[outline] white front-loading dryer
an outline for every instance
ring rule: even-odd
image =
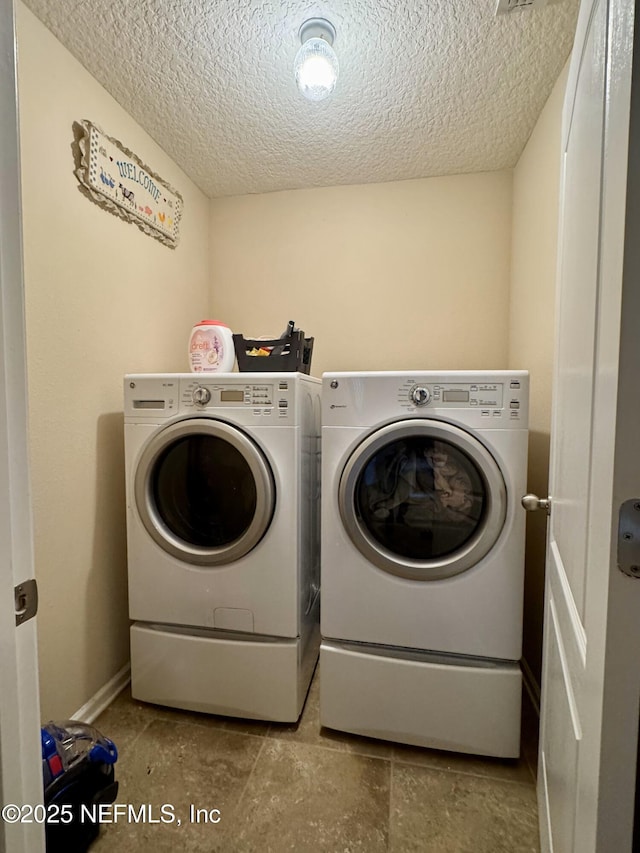
[[[125,376],[125,441],[129,598],[133,696],[146,701],[220,714],[291,721],[298,718],[317,656],[319,599],[319,453],[320,381],[300,374],[150,374]]]
[[[518,661],[521,655],[525,517],[519,501],[526,490],[528,423],[528,374],[522,371],[330,373],[323,376],[323,445],[321,719],[325,726],[422,745],[497,755],[518,755],[521,677]]]

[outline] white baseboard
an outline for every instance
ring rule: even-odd
[[[84,722],[90,724],[97,718],[129,683],[131,675],[130,664],[126,664],[114,677],[101,688],[79,709],[72,715],[72,719]]]

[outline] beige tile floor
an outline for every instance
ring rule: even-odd
[[[319,720],[319,678],[316,672],[301,719],[297,725],[269,724],[175,711],[134,701],[127,688],[94,724],[117,744],[120,755],[116,768],[120,787],[118,802],[138,807],[150,803],[152,816],[158,820],[163,803],[172,806],[176,820],[173,824],[118,822],[103,825],[90,853],[110,851],[222,853],[280,853],[286,851],[325,853],[405,853],[533,853],[539,851],[535,789],[536,717],[527,702],[523,714],[523,749],[520,761],[503,761],[403,746],[320,729]],[[192,822],[190,806],[203,810],[220,810],[218,823]]]

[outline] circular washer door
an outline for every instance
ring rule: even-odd
[[[475,566],[491,549],[501,533],[506,518],[506,487],[498,464],[483,444],[467,432],[451,424],[426,420],[408,420],[386,426],[366,438],[350,456],[341,476],[338,497],[342,522],[354,544],[369,561],[382,570],[406,578],[425,581],[437,580],[457,575]]]
[[[275,490],[272,472],[262,452],[244,433],[224,422],[200,418],[180,421],[164,429],[151,440],[142,453],[135,475],[135,500],[140,517],[148,533],[162,549],[184,562],[196,565],[217,565],[231,562],[245,555],[262,539],[272,519],[275,503]]]

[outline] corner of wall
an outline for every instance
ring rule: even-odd
[[[555,299],[560,181],[562,115],[568,68],[566,63],[513,172],[513,190],[508,363],[512,369],[528,369],[530,373],[530,429],[528,490],[547,495],[548,478],[555,327]],[[533,517],[527,517],[527,527],[523,648],[528,672],[539,688],[541,676],[542,637],[546,540],[546,523]]]

